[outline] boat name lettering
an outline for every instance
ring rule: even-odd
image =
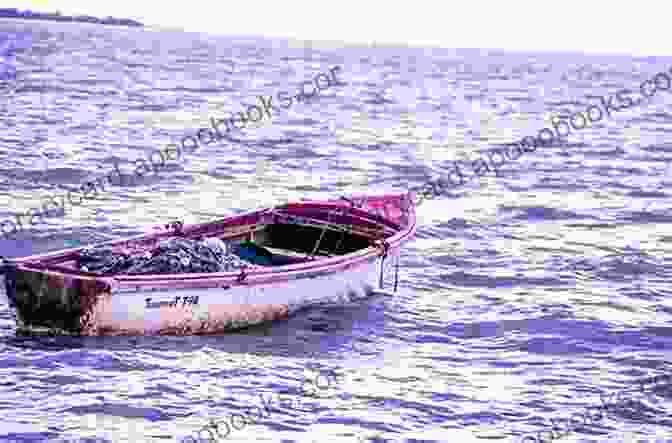
[[[152,302],[152,297],[145,298],[146,304],[145,308],[159,308],[164,306],[171,307],[175,307],[180,305],[180,300],[182,306],[190,305],[194,305],[198,304],[199,296],[176,296],[173,300],[169,301],[164,301]]]

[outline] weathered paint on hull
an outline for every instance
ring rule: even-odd
[[[105,299],[94,308],[94,320],[89,328],[82,332],[87,335],[183,335],[219,333],[242,328],[265,322],[287,318],[294,311],[311,305],[366,297],[370,293],[379,274],[378,259],[371,263],[366,263],[357,268],[340,273],[311,278],[292,280],[264,285],[242,286],[228,288],[164,290],[156,291],[148,290],[119,293]],[[198,296],[198,304],[179,304],[184,300],[192,300]],[[158,307],[147,308],[148,297],[151,304],[162,304]],[[178,306],[167,305],[175,300],[179,296]]]
[[[39,326],[39,329],[56,333],[79,334],[93,322],[92,311],[105,297],[109,297],[111,293],[111,286],[103,280],[94,278],[76,277],[53,272],[28,269],[14,270],[6,271],[5,280],[10,307],[14,312],[17,322],[17,332],[24,330],[29,330],[34,326]]]
[[[387,247],[371,247],[349,254],[275,268],[252,269],[247,276],[230,273],[124,276],[102,277],[53,265],[74,259],[78,250],[61,251],[16,260],[5,269],[7,293],[17,321],[17,332],[43,332],[77,335],[176,335],[220,333],[286,317],[296,310],[306,306],[366,297],[378,284],[382,257],[388,249],[384,262],[388,276],[392,264],[400,252],[401,245],[415,233],[415,215],[412,205],[412,193],[407,198],[404,194],[370,198],[362,203],[368,213],[384,204],[385,217],[399,224],[399,232],[386,240]],[[266,209],[252,213],[229,217],[219,222],[194,226],[191,231],[199,235],[221,234],[222,229],[237,229],[238,225],[251,226],[269,217]],[[139,243],[147,246],[156,242],[166,234],[154,234],[111,242],[118,246]],[[290,205],[286,210],[301,213],[326,202],[303,202]],[[405,212],[401,210],[402,205],[408,207]],[[347,204],[339,200],[338,205]]]
[[[64,285],[60,292],[48,291],[48,284],[58,282],[59,277],[44,274],[32,273],[33,285],[40,288],[42,296],[24,298],[24,304],[31,304],[32,312],[40,312],[41,308],[47,309],[49,318],[63,318],[61,322],[51,322],[52,327],[39,326],[31,326],[36,321],[25,321],[21,314],[26,309],[19,309],[17,313],[18,331],[26,333],[45,333],[88,335],[185,335],[221,333],[270,321],[284,319],[297,310],[315,304],[332,303],[364,298],[370,294],[378,279],[380,258],[375,258],[351,269],[322,276],[270,283],[265,285],[238,286],[225,289],[220,287],[192,289],[155,290],[148,288],[140,290],[110,291],[110,286],[98,285],[99,292],[95,292],[95,285],[87,282]],[[68,289],[79,287],[87,304],[78,316],[75,310],[77,303],[71,303],[73,295]],[[391,253],[386,260],[386,273],[393,258]],[[190,304],[183,301],[193,301],[197,296],[198,304]],[[53,315],[60,311],[65,317]]]

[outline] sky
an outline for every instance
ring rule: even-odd
[[[166,1],[157,2],[137,0],[35,0],[25,1],[0,0],[0,7],[30,8],[39,11],[84,14],[100,17],[111,16],[136,19],[148,25],[221,35],[247,35],[370,44],[394,44],[451,48],[476,48],[521,51],[575,51],[597,54],[623,54],[639,56],[672,56],[672,38],[669,31],[672,14],[672,1],[569,0],[559,1],[537,0],[466,0],[461,1],[431,0],[396,1],[392,0],[319,0],[247,1],[212,0]]]

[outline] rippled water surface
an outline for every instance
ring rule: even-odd
[[[287,408],[276,402],[269,416],[228,435],[230,441],[320,442],[519,441],[523,435],[550,428],[549,419],[565,419],[642,378],[669,373],[672,339],[670,194],[672,146],[671,93],[660,92],[648,102],[569,135],[568,143],[538,149],[501,168],[418,207],[418,234],[403,250],[399,292],[349,304],[303,310],[288,320],[222,336],[109,338],[17,337],[8,304],[0,304],[0,441],[56,441],[173,442],[268,397],[293,401]],[[275,111],[272,120],[244,130],[231,139],[202,148],[127,187],[115,186],[91,200],[0,241],[1,255],[20,256],[141,233],[165,221],[200,222],[289,199],[404,191],[444,171],[450,159],[475,158],[481,150],[533,134],[548,124],[551,115],[582,111],[597,98],[638,84],[672,67],[670,59],[385,47],[342,47],[333,43],[215,37],[196,33],[0,20],[1,33],[29,43],[2,57],[16,70],[16,77],[4,80],[0,124],[0,219],[38,206],[45,195],[59,195],[109,171],[116,161],[129,174],[137,160],[219,118],[282,90],[295,94],[302,82],[339,65],[343,84],[323,91],[315,99]],[[569,434],[561,441],[672,442],[672,389],[665,386],[631,396],[629,407],[612,410],[605,418]],[[329,369],[339,374],[338,381],[311,398],[300,393],[303,381]]]

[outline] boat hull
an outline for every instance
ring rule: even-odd
[[[275,320],[285,319],[298,309],[323,304],[341,303],[366,297],[382,283],[381,276],[391,277],[399,256],[401,243],[414,231],[415,220],[413,214],[405,219],[412,223],[412,229],[404,228],[404,236],[390,242],[384,250],[369,248],[346,255],[282,267],[282,272],[259,268],[242,277],[231,273],[207,274],[102,277],[84,273],[71,273],[48,266],[48,255],[9,266],[5,272],[7,293],[16,317],[18,333],[42,333],[85,335],[183,335],[221,333]],[[68,258],[68,250],[62,256]]]
[[[325,275],[257,285],[230,287],[217,287],[197,289],[161,290],[149,289],[120,293],[97,306],[95,312],[96,320],[86,335],[111,334],[166,334],[175,335],[220,333],[270,321],[284,319],[298,309],[325,303],[337,303],[364,297],[370,294],[379,275],[379,258],[342,272]]]

